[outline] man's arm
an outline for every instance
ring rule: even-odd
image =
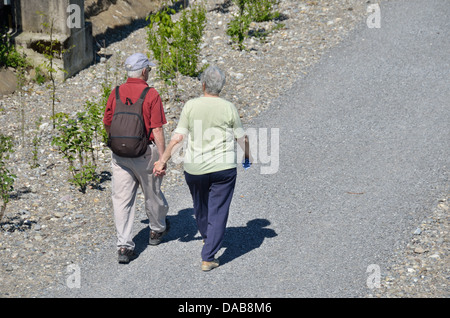
[[[152,130],[154,138],[155,146],[156,144],[159,154],[160,159],[163,155],[165,150],[165,140],[164,131],[163,127],[157,127],[159,128],[155,128]]]
[[[237,139],[237,143],[238,143],[242,150],[244,150],[244,155],[245,159],[249,159],[251,163],[253,160],[252,156],[251,158],[249,142],[247,134],[242,137]]]

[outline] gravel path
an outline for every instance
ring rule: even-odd
[[[53,133],[49,124],[49,95],[45,86],[29,85],[24,96],[12,95],[0,101],[1,132],[13,135],[16,145],[11,164],[17,177],[15,191],[0,232],[0,297],[204,297],[448,297],[448,206],[449,111],[444,106],[449,97],[448,22],[449,6],[445,0],[421,1],[387,1],[381,3],[381,28],[369,29],[366,24],[368,4],[354,1],[281,1],[280,10],[287,18],[282,29],[272,33],[262,42],[254,38],[248,39],[249,51],[241,52],[232,49],[224,32],[234,8],[225,6],[219,1],[211,1],[201,61],[219,64],[228,74],[228,82],[223,96],[237,105],[246,126],[264,135],[266,127],[275,137],[279,131],[279,166],[274,174],[261,174],[261,169],[268,169],[276,160],[256,164],[248,171],[240,171],[225,242],[220,259],[223,265],[206,275],[199,270],[200,242],[192,215],[192,204],[179,167],[173,165],[165,181],[165,189],[171,209],[169,213],[172,229],[165,243],[157,247],[147,247],[148,230],[142,205],[138,208],[135,229],[139,257],[127,266],[117,264],[108,177],[101,185],[102,190],[90,189],[83,195],[67,182],[66,163],[49,143]],[[145,51],[145,29],[129,29],[109,40],[105,53],[113,56],[105,63],[99,63],[61,84],[58,89],[58,111],[76,112],[86,99],[97,96],[106,73],[115,84],[121,81],[120,62],[133,51]],[[173,92],[166,93],[167,133],[173,130],[184,101],[199,94],[200,88],[196,79],[180,78],[179,102],[173,102]],[[40,132],[39,168],[31,169],[30,139],[38,132],[27,131],[25,141],[20,140],[20,103],[27,106],[26,120],[32,127],[38,114],[44,117]],[[370,264],[380,269],[381,286],[370,289],[367,283]],[[68,288],[67,280],[73,269],[81,271],[81,288]],[[109,154],[106,150],[99,169],[109,171]],[[271,28],[271,22],[254,27]]]

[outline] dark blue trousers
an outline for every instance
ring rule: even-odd
[[[237,172],[236,168],[200,175],[191,175],[185,171],[185,178],[190,190],[193,200],[196,221],[200,233],[205,242],[201,255],[203,261],[213,261],[215,255],[221,247],[223,240],[230,207],[235,187]]]

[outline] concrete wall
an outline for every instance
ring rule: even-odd
[[[53,21],[53,38],[61,42],[66,52],[61,58],[55,61],[57,67],[65,69],[67,73],[59,71],[58,76],[59,79],[70,77],[91,64],[94,59],[94,55],[92,31],[92,25],[85,22],[84,13],[84,0],[15,0],[15,5],[20,13],[20,24],[20,34],[14,38],[17,45],[23,47],[28,57],[34,61],[37,66],[46,60],[39,51],[38,42],[49,42],[50,38],[49,33],[51,29],[43,27],[46,22],[49,26]],[[73,22],[79,22],[80,27],[76,27],[75,23],[68,23],[68,18],[75,13],[74,11],[68,12],[69,5],[76,5],[79,10],[80,15],[75,16],[77,20],[69,20]]]

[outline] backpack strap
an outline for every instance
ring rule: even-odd
[[[116,101],[120,99],[119,90],[119,86],[117,86],[115,90],[116,96]]]
[[[146,87],[141,94],[139,98],[140,99],[144,100],[148,92],[152,87]],[[116,101],[120,99],[119,88],[119,86],[117,86],[115,90],[116,96]]]
[[[140,96],[140,99],[144,100],[148,92],[152,87],[146,87],[143,91]]]
[[[147,94],[152,87],[146,87],[141,94],[140,99],[142,99],[142,101],[144,101]],[[152,131],[152,128],[150,128],[148,133],[147,135],[147,139],[149,139]],[[144,106],[144,103],[143,104]]]

